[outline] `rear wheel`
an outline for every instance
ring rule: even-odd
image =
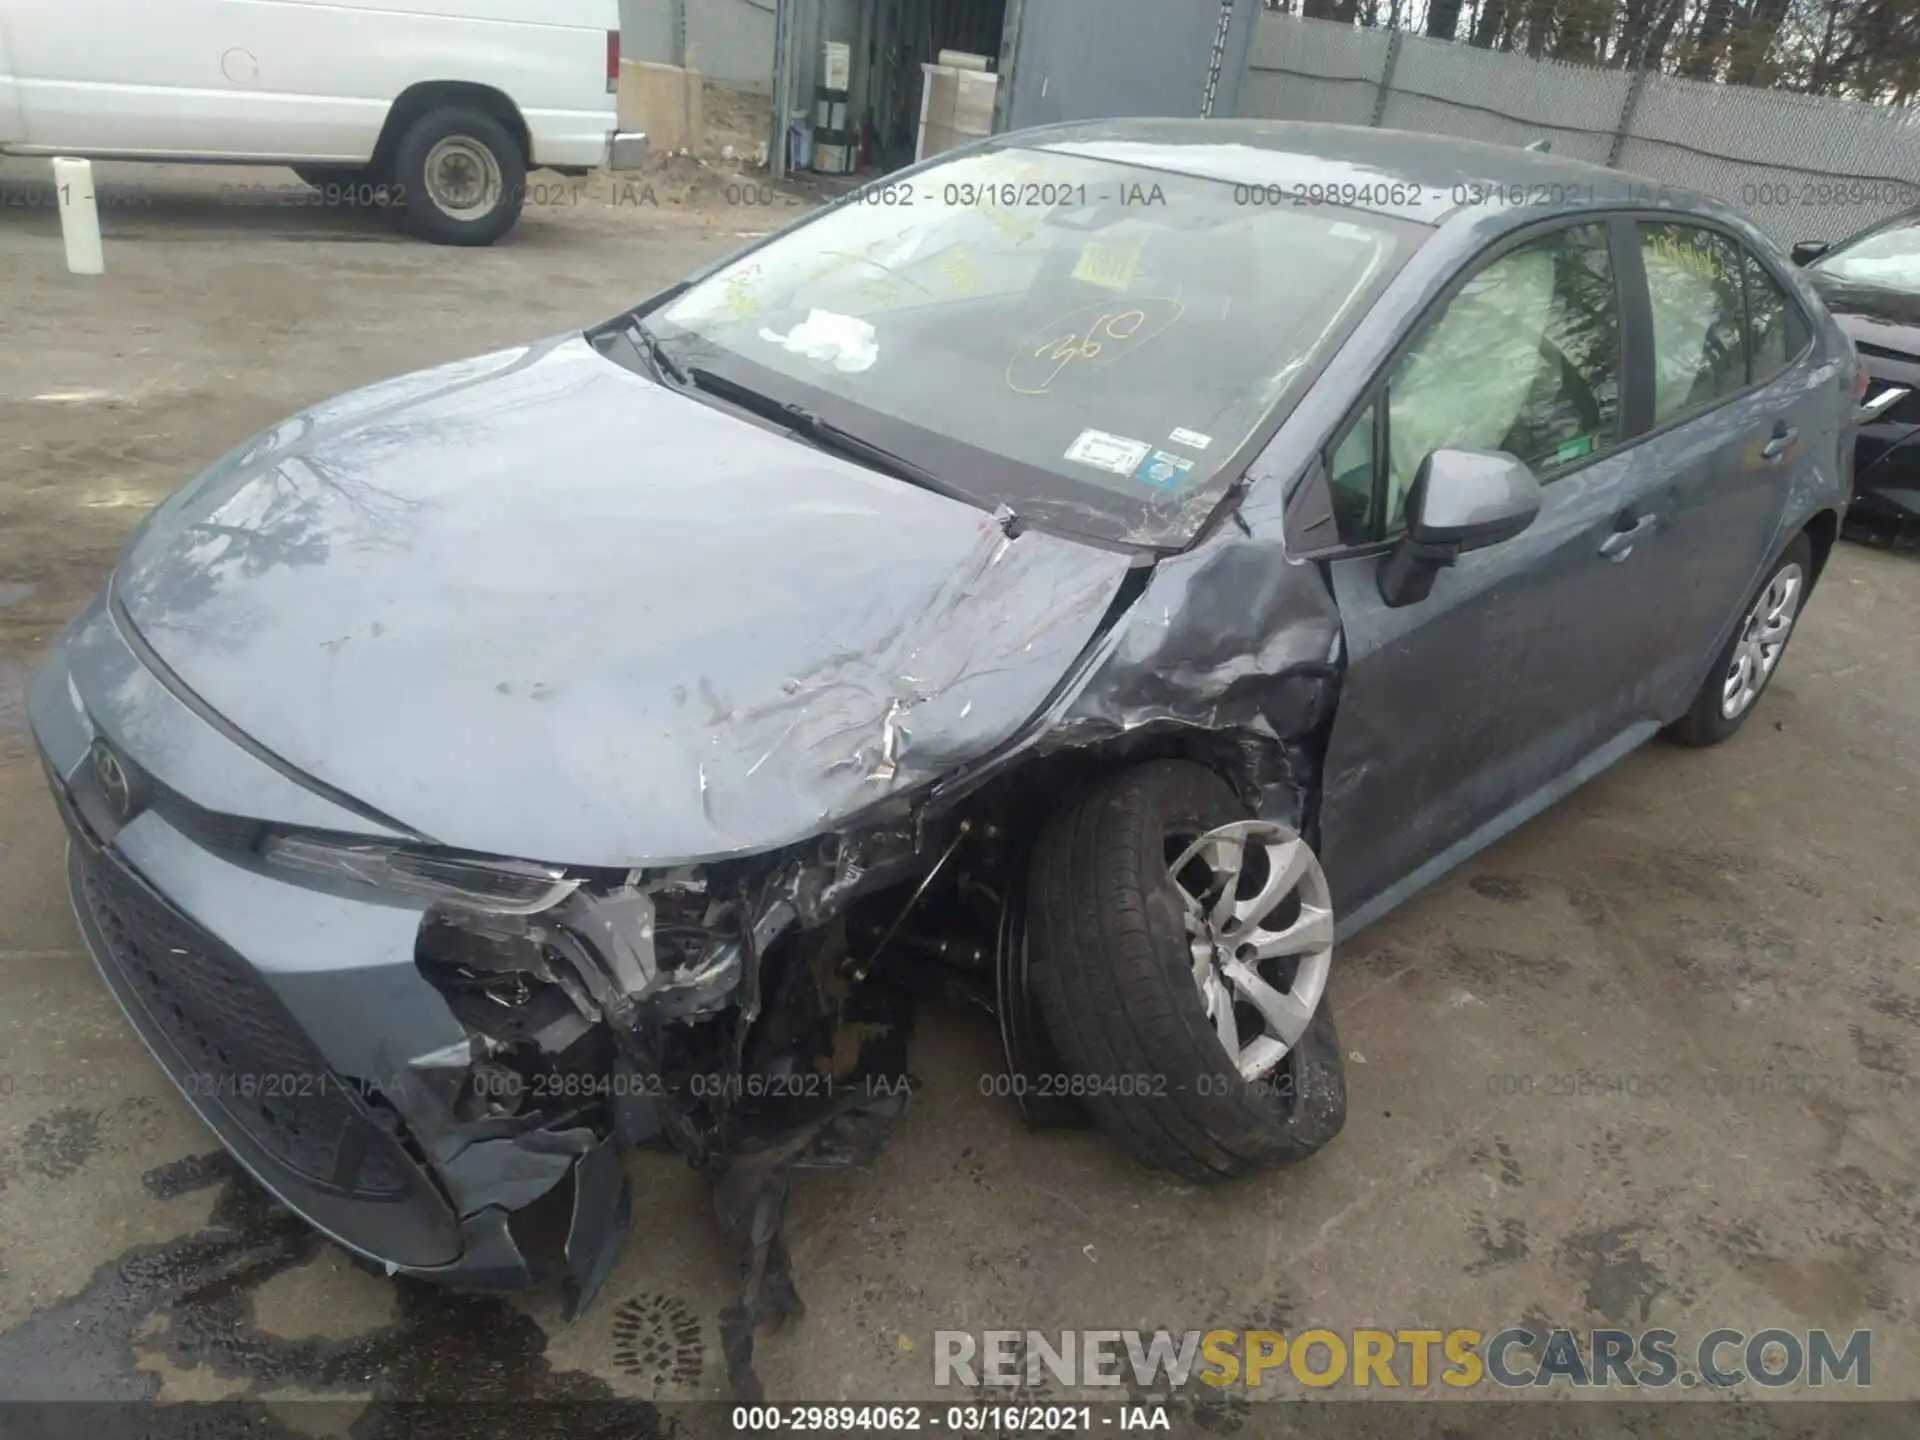
[[[478,110],[453,105],[429,112],[407,128],[395,152],[395,179],[408,230],[432,243],[466,246],[488,246],[508,232],[520,216],[525,194],[526,160],[517,141],[498,120]]]
[[[1284,826],[1249,819],[1230,787],[1210,771],[1189,762],[1165,760],[1126,770],[1092,791],[1048,826],[1036,851],[1030,880],[1028,933],[1033,979],[1049,1031],[1070,1074],[1064,1082],[1103,1127],[1139,1159],[1197,1181],[1233,1177],[1312,1154],[1338,1134],[1345,1117],[1344,1073],[1326,985],[1331,963],[1333,920],[1325,877],[1306,842]]]
[[[1773,676],[1795,626],[1813,574],[1811,541],[1805,534],[1796,537],[1762,581],[1739,625],[1709,672],[1686,715],[1667,729],[1668,736],[1681,744],[1696,747],[1715,745],[1730,737],[1743,724]]]

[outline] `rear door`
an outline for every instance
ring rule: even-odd
[[[1815,354],[1812,327],[1789,291],[1733,232],[1690,219],[1641,217],[1634,222],[1635,255],[1645,276],[1649,428],[1639,447],[1666,478],[1661,527],[1649,544],[1648,580],[1658,597],[1662,623],[1647,633],[1646,674],[1656,712],[1669,717],[1685,708],[1766,564],[1786,537],[1779,532],[1794,487],[1811,455],[1833,452],[1834,407],[1828,396],[1836,372]]]
[[[1565,222],[1527,232],[1476,263],[1384,372],[1325,458],[1345,550],[1328,565],[1346,636],[1347,667],[1322,783],[1321,842],[1344,932],[1357,927],[1550,799],[1576,778],[1651,734],[1635,684],[1652,611],[1645,597],[1641,547],[1659,488],[1624,441],[1628,313],[1619,290],[1625,231],[1602,220]],[[1440,446],[1508,450],[1531,464],[1543,485],[1543,512],[1520,537],[1465,556],[1439,574],[1427,599],[1395,609],[1379,596],[1382,548],[1404,531],[1405,491],[1421,458]]]

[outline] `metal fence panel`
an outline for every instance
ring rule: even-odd
[[[1550,61],[1527,61],[1515,66],[1513,56],[1439,40],[1407,36],[1395,66],[1382,123],[1389,127],[1519,146],[1541,139],[1549,139],[1554,153],[1605,164],[1632,79],[1622,72]]]
[[[1920,127],[1907,111],[1833,98],[1725,86],[1661,75],[1649,75],[1620,158],[1622,167],[1714,194],[1742,208],[1777,240],[1836,240],[1894,212],[1920,202]]]
[[[1856,102],[1537,59],[1407,34],[1395,38],[1384,31],[1270,13],[1262,15],[1238,114],[1270,118],[1338,120],[1515,145],[1548,138],[1555,154],[1606,164],[1718,197],[1743,210],[1778,241],[1835,240],[1901,209],[1920,205],[1920,120],[1908,111]]]
[[[1262,14],[1255,32],[1252,57],[1239,95],[1238,115],[1294,120],[1312,120],[1366,125],[1373,119],[1391,39],[1385,32],[1306,20],[1275,24],[1291,17]]]

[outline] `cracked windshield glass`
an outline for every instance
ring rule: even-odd
[[[804,409],[925,469],[987,508],[1005,504],[1026,521],[1092,538],[1160,546],[1186,544],[1249,458],[1239,453],[1277,406],[1291,403],[1413,247],[1415,227],[1344,207],[1276,205],[1264,190],[1053,150],[1007,149],[969,156],[853,192],[823,216],[723,267],[646,321],[680,364]]]

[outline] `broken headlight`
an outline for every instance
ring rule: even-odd
[[[563,901],[581,882],[567,877],[561,868],[514,860],[473,859],[377,842],[328,838],[307,834],[275,834],[263,839],[260,852],[269,863],[306,874],[360,883],[376,889],[413,896],[472,911],[506,915],[532,915]]]

